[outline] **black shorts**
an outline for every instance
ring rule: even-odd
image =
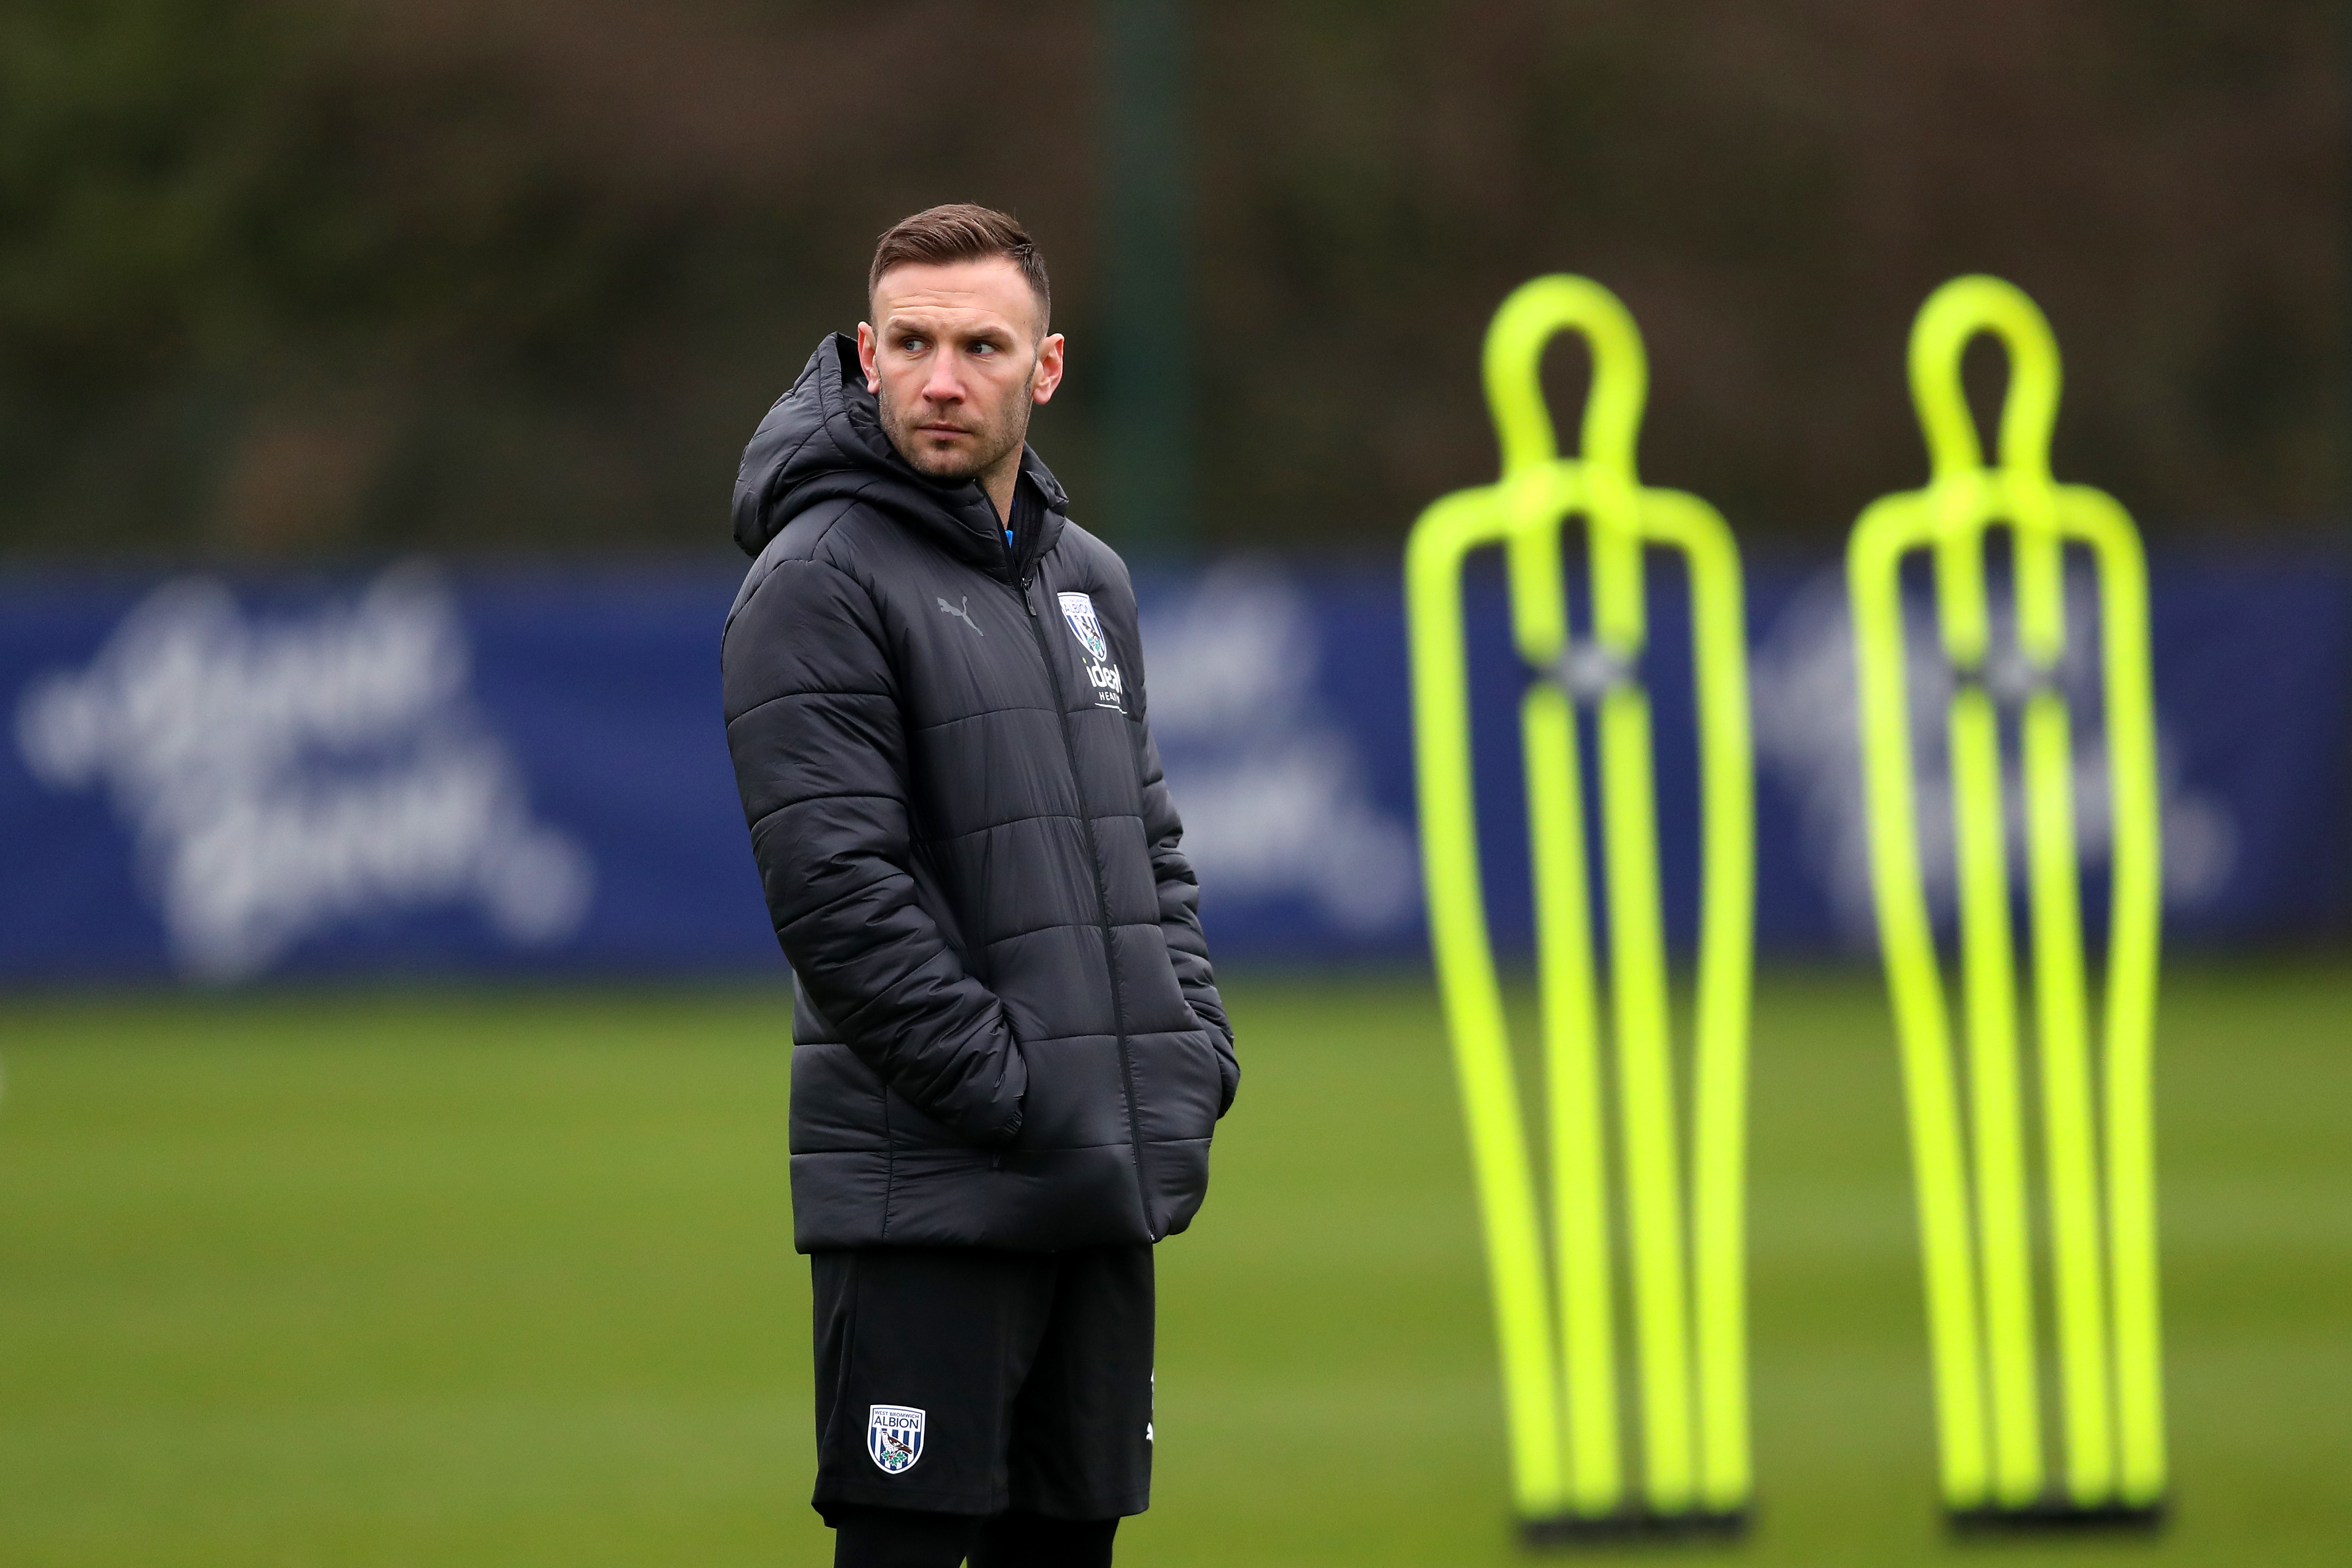
[[[1151,1447],[1154,1300],[1152,1247],[1138,1244],[1029,1255],[974,1248],[882,1248],[812,1254],[818,1456],[815,1508],[845,1503],[985,1516],[1014,1508],[1076,1521],[1138,1514],[1148,1507]]]

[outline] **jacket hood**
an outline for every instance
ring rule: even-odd
[[[920,475],[895,450],[882,429],[877,395],[866,390],[854,338],[835,331],[820,343],[791,389],[768,411],[746,448],[733,491],[733,535],[740,547],[754,558],[797,515],[825,500],[852,497],[885,511],[971,564],[1003,573],[1007,565],[995,508],[976,479],[940,483]],[[1041,555],[1053,547],[1066,513],[1067,495],[1034,450],[1024,447],[1022,468],[1045,502],[1038,540],[1024,542],[1024,556]]]

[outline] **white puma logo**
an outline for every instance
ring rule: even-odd
[[[984,637],[985,634],[971,617],[968,608],[968,595],[962,597],[961,606],[951,605],[942,597],[936,597],[937,606],[941,612],[962,618],[974,633]]]

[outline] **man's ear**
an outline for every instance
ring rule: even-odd
[[[878,394],[880,384],[877,363],[877,336],[871,324],[862,321],[857,326],[857,348],[860,365],[865,377],[866,391]]]
[[[1031,379],[1031,396],[1035,404],[1044,405],[1050,401],[1063,376],[1065,365],[1065,339],[1061,333],[1052,333],[1041,340]]]

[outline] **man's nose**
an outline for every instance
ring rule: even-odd
[[[949,403],[961,401],[964,395],[960,378],[955,374],[951,356],[942,353],[933,353],[922,394],[926,400],[935,403]]]

